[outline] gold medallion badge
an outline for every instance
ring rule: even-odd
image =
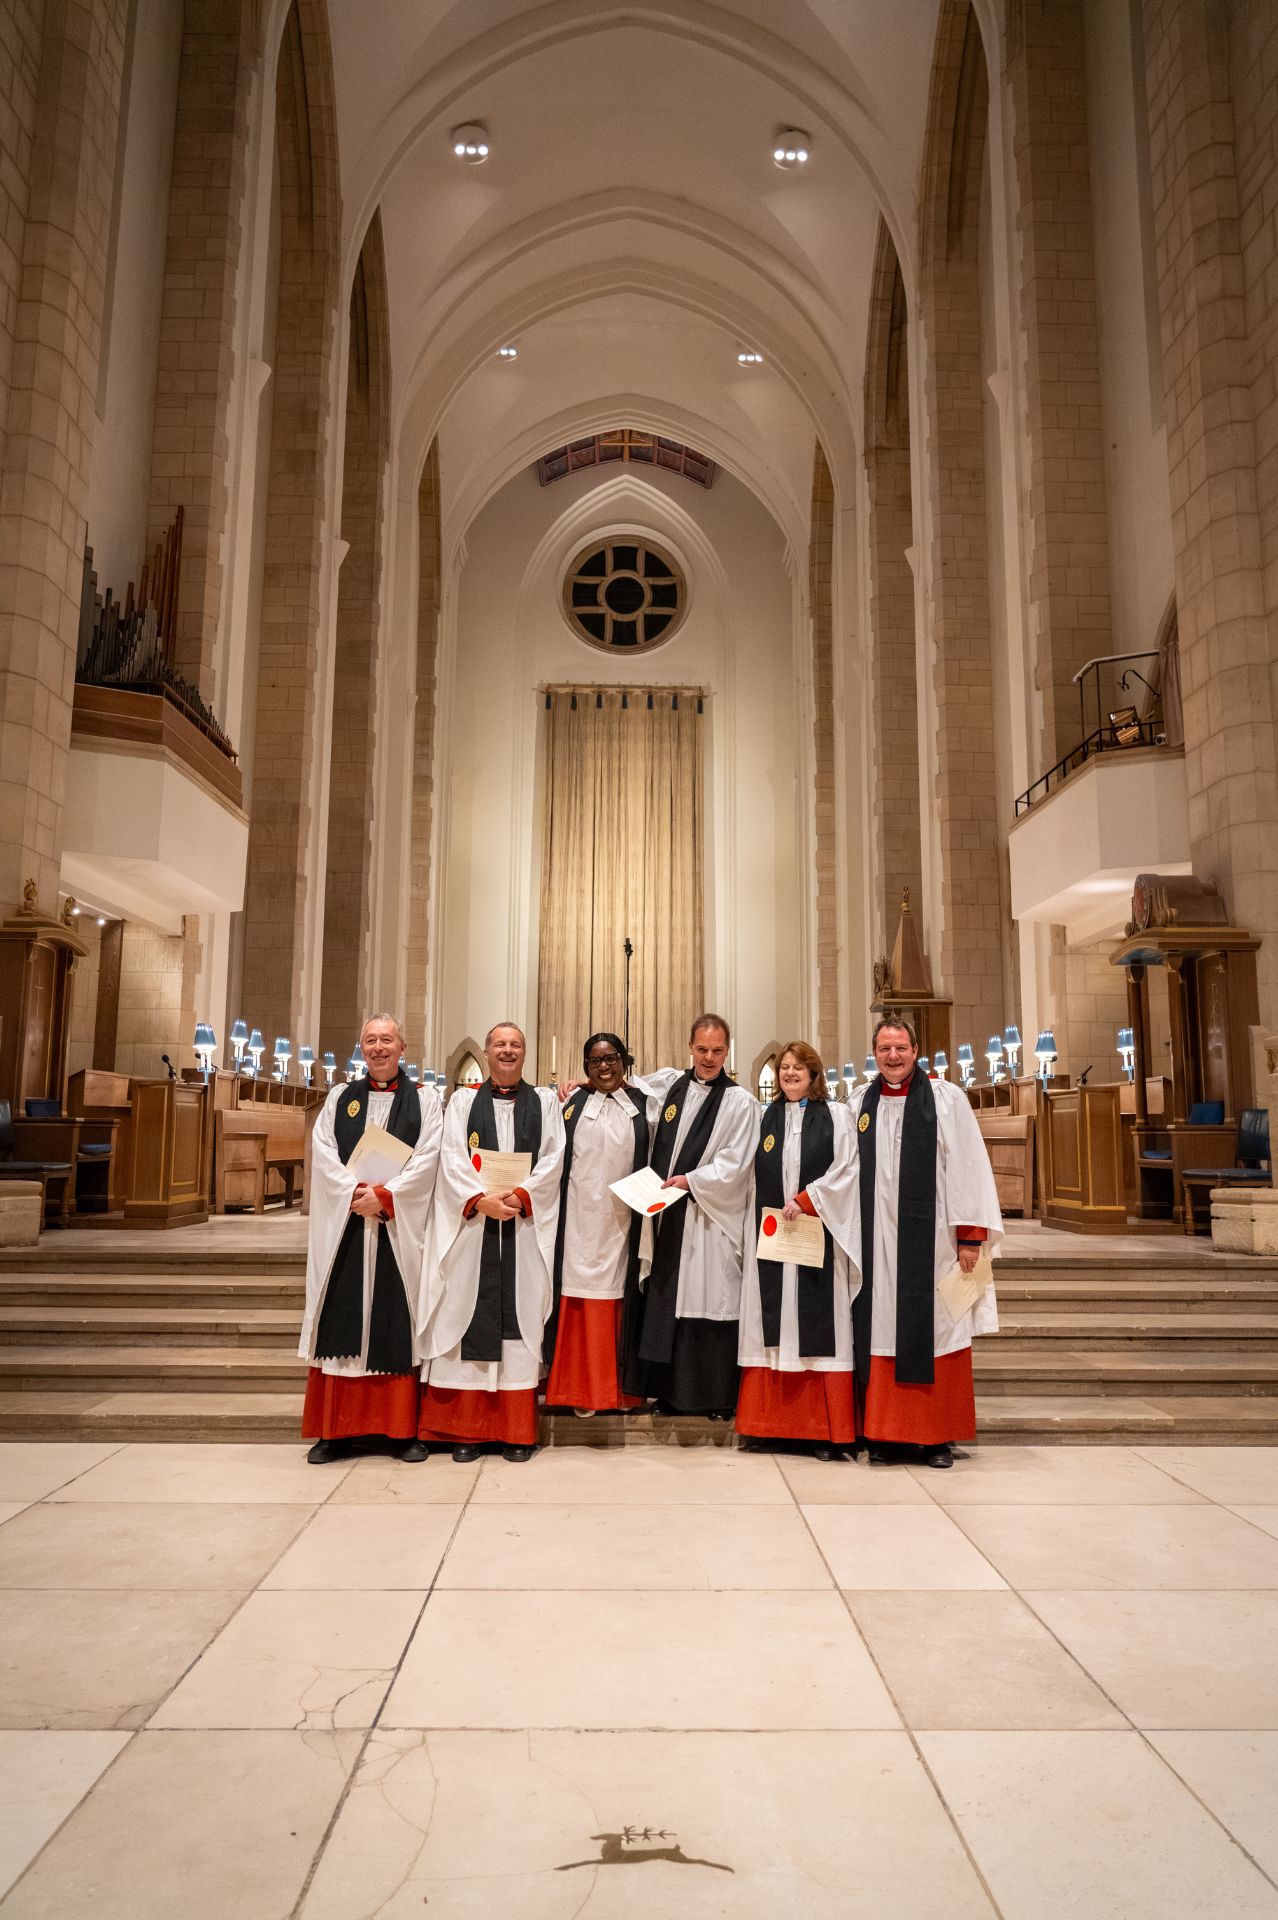
[[[763,1143],[763,1149],[765,1153],[770,1153],[773,1149],[775,1145],[775,1136],[770,1133],[765,1139]]]
[[[671,1122],[677,1117],[677,1106],[672,1102],[665,1110],[663,1116],[663,1121],[667,1123]]]
[[[477,1131],[473,1131],[469,1136],[468,1147],[471,1152],[475,1151],[479,1145],[479,1137]]]
[[[571,1119],[575,1108],[571,1105],[565,1109],[563,1116],[565,1123]]]
[[[356,1117],[360,1111],[360,1104],[358,1099],[352,1099],[348,1104],[346,1110],[349,1117]]]
[[[858,1122],[858,1131],[862,1133],[868,1131],[869,1125],[869,1114],[862,1113]]]

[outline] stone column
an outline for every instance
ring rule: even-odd
[[[830,1065],[838,1046],[838,894],[834,747],[833,576],[834,486],[824,451],[818,442],[815,450],[809,552],[809,604],[812,633],[813,731],[813,759],[815,790],[814,864],[818,1031],[815,1043]]]
[[[1263,938],[1257,958],[1261,1023],[1278,1022],[1278,775],[1275,743],[1278,595],[1278,302],[1273,291],[1278,239],[1274,112],[1278,74],[1278,21],[1266,0],[1242,0],[1226,12],[1210,0],[1143,0],[1150,139],[1191,843],[1194,871],[1220,886],[1232,918]]]
[[[1096,282],[1089,163],[1083,0],[1021,0],[1009,10],[1008,80],[1018,206],[1020,343],[1028,445],[1026,524],[1029,644],[1043,707],[1043,768],[1057,762],[1080,739],[1079,696],[1072,677],[1089,659],[1112,651],[1108,541]]]
[[[174,664],[210,701],[215,698],[214,661],[221,606],[229,497],[228,478],[237,286],[243,244],[250,100],[261,53],[256,26],[257,6],[240,0],[185,0],[157,374],[149,512],[149,539],[156,542],[181,505],[184,519]]]
[[[418,605],[416,655],[416,690],[413,717],[411,814],[409,852],[409,915],[405,1025],[409,1057],[439,1071],[441,1063],[430,1058],[431,1032],[429,1021],[429,923],[431,894],[434,787],[434,741],[436,710],[436,671],[441,592],[440,474],[438,441],[433,441],[424,464],[418,492]]]
[[[0,205],[0,301],[4,338],[3,486],[0,490],[0,912],[18,904],[28,879],[35,881],[37,909],[51,915],[57,901],[90,468],[128,0],[47,0],[43,8],[24,0],[0,19],[0,65],[13,55],[13,76],[0,95]]]

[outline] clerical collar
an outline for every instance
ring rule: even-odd
[[[369,1083],[371,1090],[375,1092],[394,1092],[398,1090],[398,1076],[386,1082],[380,1082],[370,1076]]]
[[[913,1078],[913,1071],[910,1075],[900,1086],[891,1086],[885,1079],[881,1079],[881,1092],[884,1097],[903,1098],[908,1094]]]
[[[512,1100],[516,1098],[520,1083],[506,1088],[491,1082],[492,1091],[495,1098]]]

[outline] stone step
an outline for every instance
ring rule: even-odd
[[[231,1307],[159,1308],[151,1306],[17,1306],[0,1304],[0,1346],[43,1345],[64,1338],[84,1346],[157,1344],[174,1350],[204,1346],[248,1346],[289,1351],[296,1348],[300,1315],[292,1309]]]
[[[218,1275],[156,1275],[122,1272],[117,1274],[73,1273],[41,1276],[0,1273],[0,1310],[9,1305],[26,1306],[229,1307],[239,1305],[295,1309],[300,1314],[305,1289],[303,1276],[251,1273]]]
[[[1210,1346],[1246,1347],[1248,1351],[1278,1350],[1278,1313],[1207,1313],[1192,1311],[1169,1313],[1128,1309],[1101,1314],[1033,1311],[1000,1303],[1000,1349],[1024,1350],[1052,1343],[1085,1344],[1138,1343],[1151,1352],[1178,1350],[1181,1342]]]
[[[1148,1307],[1167,1313],[1208,1308],[1223,1315],[1278,1307],[1278,1278],[1214,1278],[1210,1277],[1145,1279],[1115,1275],[1104,1280],[1042,1281],[1034,1276],[998,1276],[997,1292],[1000,1305],[1092,1314],[1124,1312],[1133,1307]]]
[[[0,1347],[0,1390],[10,1392],[53,1388],[69,1392],[177,1392],[187,1383],[206,1392],[272,1392],[300,1390],[305,1376],[304,1363],[288,1352],[244,1346],[78,1346],[69,1344],[52,1347],[13,1345]]]
[[[1154,1354],[1139,1347],[1068,1347],[1056,1344],[1022,1352],[996,1338],[978,1341],[974,1350],[974,1371],[979,1393],[990,1396],[1022,1393],[1167,1396],[1186,1394],[1210,1396],[1218,1393],[1272,1395],[1278,1404],[1278,1352],[1192,1347]]]
[[[45,1232],[34,1248],[0,1249],[0,1274],[165,1274],[180,1275],[239,1274],[246,1271],[302,1276],[306,1268],[304,1240],[293,1246],[277,1248],[254,1246],[250,1251],[190,1245],[188,1235],[200,1230],[174,1230],[151,1234],[143,1247],[136,1244],[137,1235],[121,1235],[130,1242],[117,1248],[109,1245],[111,1235],[103,1234],[106,1245],[86,1246],[76,1230]]]

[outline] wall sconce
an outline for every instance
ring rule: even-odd
[[[988,1064],[990,1084],[998,1084],[1004,1076],[1000,1069],[1003,1056],[1003,1045],[998,1035],[991,1035],[984,1053]]]
[[[237,1073],[242,1070],[243,1059],[249,1036],[249,1030],[244,1019],[237,1019],[233,1024],[230,1037],[233,1050],[234,1068]]]
[[[206,1023],[197,1023],[195,1030],[194,1049],[207,1085],[217,1047],[215,1032],[211,1025]]]
[[[311,1088],[314,1069],[314,1053],[309,1045],[303,1045],[299,1048],[298,1061],[304,1087]]]
[[[949,1062],[946,1052],[939,1048],[933,1058],[933,1070],[937,1078],[946,1080],[949,1069]]]
[[[273,1051],[274,1063],[274,1075],[282,1086],[287,1080],[292,1053],[291,1042],[287,1037],[277,1037]]]
[[[877,1067],[874,1056],[871,1052],[866,1056],[863,1068],[864,1081],[866,1085],[870,1084],[877,1075]]]
[[[1022,1049],[1022,1040],[1017,1026],[1013,1024],[1006,1028],[1003,1037],[1003,1045],[1007,1056],[1008,1078],[1015,1078],[1020,1054]]]
[[[254,1027],[248,1039],[245,1049],[249,1056],[251,1064],[249,1070],[250,1075],[255,1078],[260,1075],[261,1062],[265,1051],[265,1045],[261,1031]]]
[[[961,1043],[957,1051],[957,1059],[961,1075],[961,1084],[964,1089],[969,1088],[973,1083],[975,1076],[974,1054],[970,1043]]]
[[[335,1054],[331,1051],[326,1051],[322,1057],[321,1063],[325,1078],[325,1088],[331,1088],[333,1084],[337,1066]]]
[[[1045,1030],[1040,1033],[1034,1050],[1040,1079],[1045,1083],[1050,1076],[1058,1056],[1053,1031]]]

